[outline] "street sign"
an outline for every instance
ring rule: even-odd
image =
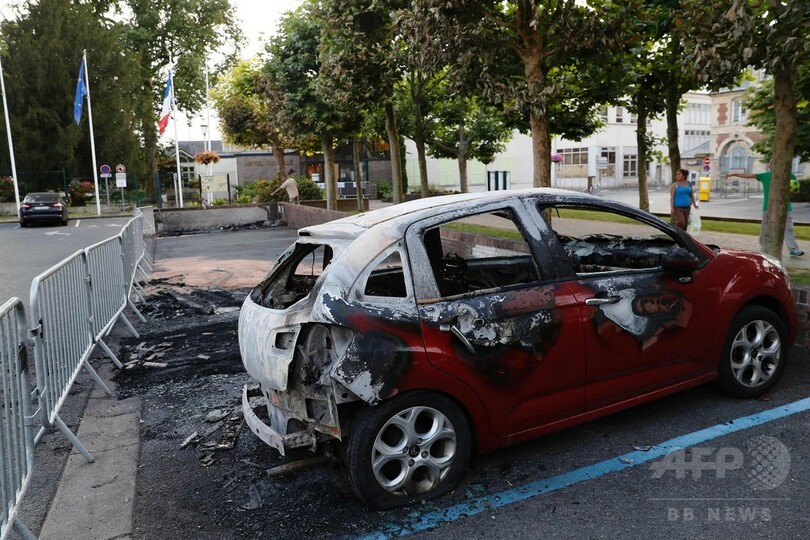
[[[116,183],[116,187],[123,188],[127,186],[126,176],[126,172],[116,172],[115,177]]]
[[[123,164],[119,164],[115,166],[116,173],[124,173],[126,172],[126,168]]]
[[[711,164],[711,160],[710,157],[706,156],[703,160],[704,165],[708,166]]]
[[[111,172],[111,168],[108,164],[104,164],[100,166],[100,172],[104,175],[109,175]]]

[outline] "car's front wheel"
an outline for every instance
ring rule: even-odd
[[[735,397],[746,398],[757,398],[769,391],[776,383],[784,370],[787,359],[787,332],[783,321],[771,310],[758,306],[745,306],[733,320],[728,332],[722,358],[719,367],[717,384],[721,390]]]
[[[459,407],[449,397],[422,391],[403,395],[384,402],[377,406],[361,409],[352,421],[351,431],[346,450],[346,462],[349,483],[354,494],[372,508],[387,509],[404,506],[446,494],[458,485],[468,465],[472,449],[472,439],[467,419]]]

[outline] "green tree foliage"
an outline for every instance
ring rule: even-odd
[[[205,99],[205,64],[210,55],[226,43],[236,41],[240,34],[234,23],[234,11],[228,0],[122,0],[113,4],[127,24],[126,41],[133,52],[137,54],[138,62],[130,65],[142,82],[140,93],[147,99],[148,105],[136,111],[143,120],[142,133],[148,168],[153,173],[157,171],[157,156],[158,144],[157,121],[167,77],[166,73],[170,60],[176,62],[174,74],[175,95],[178,109],[186,111],[198,111]],[[98,0],[103,4],[111,0]]]
[[[264,70],[283,95],[285,125],[284,132],[299,141],[299,146],[306,138],[316,136],[320,141],[324,159],[324,180],[326,185],[327,205],[330,209],[336,209],[337,187],[333,173],[335,143],[347,140],[357,132],[362,118],[361,111],[339,105],[337,100],[326,97],[324,92],[319,90],[321,73],[325,68],[319,53],[323,36],[327,30],[326,24],[327,18],[321,2],[314,0],[308,0],[297,10],[286,15],[281,22],[279,32],[270,42],[267,48],[268,55]],[[332,89],[336,93],[340,91],[337,87]]]
[[[805,64],[810,57],[810,5],[806,2],[786,2],[775,0],[683,0],[683,18],[676,19],[676,23],[684,27],[692,40],[691,53],[698,71],[709,86],[715,88],[734,84],[746,66],[764,70],[773,76],[774,100],[773,176],[770,189],[768,209],[763,221],[763,252],[781,258],[789,194],[790,163],[795,152],[797,132],[797,67]]]
[[[214,102],[220,118],[220,125],[226,140],[242,146],[258,148],[270,146],[276,160],[277,171],[284,172],[284,158],[285,138],[281,129],[284,121],[284,94],[277,87],[272,79],[264,75],[261,65],[255,61],[240,61],[220,79],[213,93]]]
[[[2,53],[8,105],[18,171],[66,170],[70,176],[93,177],[88,120],[88,104],[84,100],[82,122],[77,126],[73,119],[73,103],[82,50],[86,48],[98,162],[123,163],[130,167],[131,172],[139,175],[146,172],[140,167],[138,134],[140,119],[136,113],[139,106],[139,79],[128,67],[137,61],[122,38],[124,28],[120,24],[99,16],[91,6],[81,2],[66,2],[62,0],[41,0],[27,4],[27,10],[16,20],[3,21],[2,26],[5,48]],[[8,152],[1,152],[0,166],[9,171]],[[4,124],[1,138],[6,138]],[[52,190],[63,186],[53,185]]]
[[[323,2],[324,27],[321,38],[319,95],[335,107],[360,114],[375,114],[368,109],[381,107],[385,110],[386,127],[391,153],[392,179],[394,187],[394,202],[401,202],[401,195],[404,188],[400,137],[394,103],[394,86],[400,79],[402,71],[401,46],[392,17],[392,13],[408,4],[402,0],[331,0]],[[363,118],[353,118],[351,123],[357,131],[363,122]]]
[[[750,90],[745,99],[745,107],[749,110],[748,123],[758,128],[765,137],[754,145],[754,150],[769,159],[773,156],[773,148],[776,132],[776,118],[774,106],[774,84],[772,79],[767,79],[758,86]],[[806,63],[797,69],[796,85],[797,101],[797,128],[796,145],[794,153],[804,161],[810,160],[810,64]]]
[[[431,115],[429,142],[430,154],[434,157],[457,159],[460,178],[460,190],[464,193],[469,191],[467,171],[468,158],[487,164],[493,160],[495,154],[501,152],[512,133],[512,127],[502,109],[489,104],[481,97],[468,97],[455,93],[446,93],[443,99],[439,99],[438,103]],[[441,85],[447,91],[447,85]]]
[[[551,138],[554,133],[576,139],[586,135],[598,125],[593,121],[596,107],[621,95],[625,89],[612,83],[622,79],[623,66],[615,52],[637,39],[628,33],[631,6],[608,1],[538,0],[500,1],[461,0],[450,3],[443,0],[417,0],[443,30],[435,41],[435,47],[462,52],[453,60],[468,73],[478,73],[478,85],[485,97],[523,115],[531,129],[535,186],[550,186]]]

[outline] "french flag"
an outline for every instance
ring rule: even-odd
[[[158,126],[160,135],[163,134],[168,124],[172,106],[172,87],[173,83],[171,70],[170,70],[166,87],[164,92],[162,108],[159,118]]]

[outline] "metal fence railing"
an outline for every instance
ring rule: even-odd
[[[34,449],[49,428],[58,428],[89,463],[93,457],[59,417],[59,412],[71,389],[80,370],[84,368],[107,394],[112,394],[88,361],[96,345],[100,345],[117,366],[123,367],[104,341],[118,320],[122,320],[137,338],[138,333],[122,313],[128,305],[145,321],[130,299],[131,289],[138,285],[138,274],[146,280],[149,260],[144,239],[144,213],[136,208],[136,214],[117,235],[73,254],[34,278],[31,285],[29,318],[19,299],[13,298],[0,307],[0,487],[1,509],[0,540],[4,540],[13,529],[25,540],[36,538],[17,517],[19,505],[29,485],[34,464]],[[29,357],[29,350],[33,350],[36,386],[32,387]],[[147,214],[152,220],[150,235],[155,233],[152,212],[148,209]],[[38,431],[35,424],[37,417],[41,423]]]
[[[145,319],[130,299],[130,292],[135,285],[139,286],[135,275],[139,271],[146,275],[139,263],[144,257],[145,245],[142,226],[143,220],[140,215],[131,219],[118,235],[75,253],[33,279],[31,290],[32,341],[36,364],[36,377],[41,422],[42,426],[34,438],[37,445],[48,429],[58,428],[89,463],[95,459],[59,417],[59,411],[81,369],[84,368],[108,396],[112,394],[88,361],[97,344],[119,369],[121,364],[104,340],[118,320],[122,320],[134,336],[138,338],[138,333],[122,312],[128,305],[141,320]]]
[[[32,395],[26,341],[26,318],[22,302],[17,298],[13,298],[0,307],[0,391],[2,395],[2,423],[0,427],[0,493],[2,501],[2,525],[0,529],[0,538],[5,539],[13,528],[21,537],[28,539],[35,537],[17,517],[19,504],[29,485],[33,466],[34,446],[32,404]]]

